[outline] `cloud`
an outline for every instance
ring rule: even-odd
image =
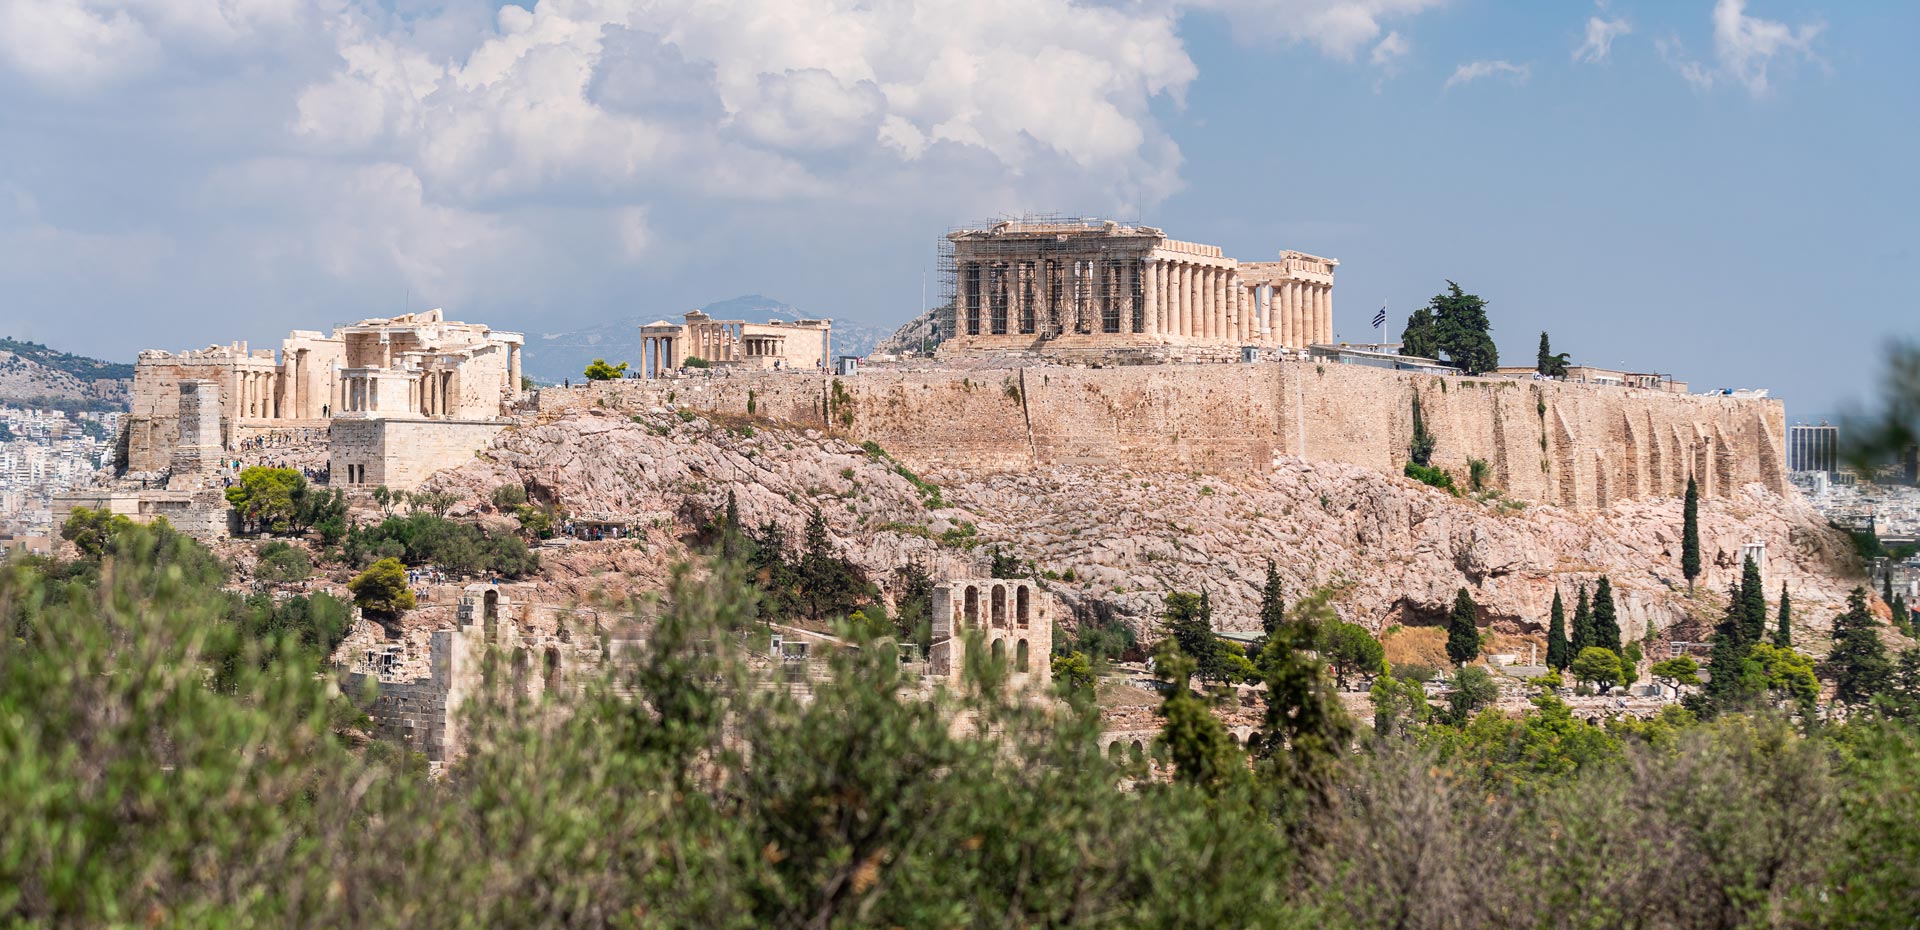
[[[1591,16],[1587,22],[1584,42],[1571,54],[1575,62],[1596,63],[1604,62],[1610,55],[1611,46],[1615,40],[1632,32],[1631,22],[1624,18],[1609,20]]]
[[[109,13],[92,9],[78,0],[0,0],[0,61],[44,88],[59,91],[89,91],[143,70],[158,58],[159,45],[140,22],[123,10]]]
[[[1516,84],[1524,84],[1530,77],[1530,65],[1516,65],[1503,60],[1483,60],[1460,65],[1448,79],[1442,89],[1449,89],[1486,78],[1500,76],[1506,77]]]
[[[1388,34],[1374,46],[1370,56],[1370,62],[1375,67],[1389,70],[1395,68],[1399,60],[1409,53],[1412,44],[1396,31]]]
[[[1248,34],[1285,41],[1311,43],[1328,56],[1350,62],[1361,48],[1372,44],[1374,64],[1381,64],[1380,49],[1384,21],[1402,18],[1445,5],[1446,0],[1184,0],[1187,7],[1222,12],[1239,29]]]
[[[1813,21],[1794,26],[1781,22],[1745,15],[1746,0],[1718,0],[1712,13],[1714,62],[1710,65],[1689,57],[1677,38],[1664,39],[1659,45],[1662,53],[1687,82],[1704,91],[1729,82],[1744,87],[1753,98],[1763,98],[1772,91],[1771,73],[1775,65],[1789,65],[1796,60],[1820,63],[1812,44],[1824,30],[1824,23]]]

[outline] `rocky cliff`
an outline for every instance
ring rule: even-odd
[[[1459,587],[1470,589],[1492,628],[1523,635],[1543,629],[1552,593],[1611,576],[1629,637],[1654,629],[1697,641],[1703,619],[1718,613],[1745,544],[1763,544],[1769,593],[1786,583],[1798,607],[1806,646],[1823,650],[1823,632],[1860,572],[1848,542],[1801,501],[1752,484],[1703,504],[1701,524],[1707,573],[1692,596],[1679,572],[1680,502],[1663,496],[1586,510],[1454,497],[1398,476],[1358,467],[1281,456],[1272,469],[1228,476],[1051,464],[1019,472],[947,473],[937,505],[889,460],[821,432],[739,420],[687,419],[660,409],[631,417],[593,409],[506,432],[475,462],[434,477],[429,486],[457,492],[478,510],[494,487],[514,482],[578,515],[620,515],[648,531],[638,543],[588,545],[549,560],[547,584],[556,597],[652,588],[663,562],[682,555],[674,542],[722,507],[731,488],[747,524],[777,521],[796,534],[813,507],[820,507],[847,553],[883,583],[908,559],[924,559],[937,571],[979,570],[987,545],[998,544],[1033,563],[1055,594],[1077,610],[1105,601],[1136,626],[1149,626],[1167,589],[1210,589],[1221,629],[1252,629],[1258,585],[1271,558],[1295,596],[1319,585],[1338,584],[1340,613],[1373,628],[1438,623]]]

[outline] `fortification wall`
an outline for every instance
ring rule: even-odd
[[[435,471],[457,466],[488,445],[506,424],[499,421],[480,421],[339,417],[332,419],[329,429],[329,472],[335,484],[383,485],[396,490],[413,490]]]
[[[1432,462],[1466,481],[1470,459],[1486,461],[1490,484],[1519,499],[1593,510],[1623,500],[1679,494],[1689,473],[1699,478],[1704,495],[1730,496],[1748,482],[1785,494],[1784,413],[1780,401],[1691,395],[1610,386],[1410,374],[1366,367],[1287,361],[1251,364],[1133,366],[1102,369],[1056,366],[961,370],[874,370],[846,378],[779,373],[607,382],[578,389],[541,391],[540,410],[552,414],[585,404],[623,410],[678,406],[732,414],[754,413],[845,433],[857,441],[872,440],[917,471],[992,472],[1067,464],[1142,471],[1177,470],[1227,475],[1265,472],[1282,456],[1347,463],[1398,474],[1408,457],[1415,396],[1436,443]]]

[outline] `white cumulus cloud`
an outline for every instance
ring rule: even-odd
[[[1292,42],[1312,43],[1327,55],[1342,60],[1352,60],[1361,48],[1374,44],[1376,58],[1385,23],[1445,5],[1446,0],[1184,0],[1187,7],[1220,11],[1239,29],[1249,34]]]
[[[1728,82],[1737,85],[1756,98],[1766,97],[1772,89],[1772,72],[1776,65],[1790,65],[1796,62],[1820,63],[1813,47],[1815,40],[1824,30],[1824,23],[1813,21],[1793,25],[1746,14],[1746,0],[1718,0],[1713,11],[1713,62],[1709,64],[1689,57],[1677,40],[1670,39],[1660,44],[1662,50],[1685,80],[1703,91]]]
[[[1449,89],[1461,85],[1492,77],[1503,77],[1517,84],[1524,84],[1530,78],[1530,66],[1523,64],[1517,65],[1504,60],[1482,60],[1463,64],[1457,67],[1445,83],[1444,89]]]
[[[1624,17],[1610,20],[1595,16],[1588,19],[1583,43],[1574,50],[1572,57],[1575,62],[1599,63],[1608,59],[1614,41],[1632,32],[1632,24]]]

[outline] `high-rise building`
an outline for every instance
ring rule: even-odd
[[[1823,423],[1819,425],[1795,425],[1790,428],[1789,445],[1789,470],[1797,472],[1814,471],[1833,473],[1838,468],[1838,432],[1837,427]]]

